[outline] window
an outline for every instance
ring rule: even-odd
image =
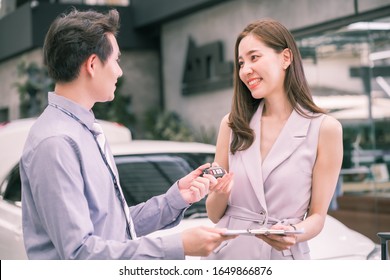
[[[390,183],[389,179],[390,157],[390,17],[378,19],[364,22],[356,22],[335,30],[330,30],[324,33],[300,38],[297,42],[301,52],[308,82],[313,94],[314,101],[321,107],[329,110],[329,114],[338,119],[343,124],[344,156],[340,179],[336,189],[336,195],[331,206],[331,214],[348,226],[371,238],[374,242],[378,242],[377,232],[388,231],[390,220],[388,209],[390,202]]]
[[[390,17],[367,22],[356,22],[335,30],[331,30],[325,33],[302,38],[298,42],[304,62],[305,72],[315,101],[319,106],[329,110],[330,114],[340,120],[344,129],[344,148],[345,152],[343,164],[343,169],[357,168],[362,166],[369,168],[373,164],[380,162],[390,167]]]
[[[182,154],[169,154],[147,155],[134,155],[117,157],[115,161],[120,175],[120,183],[127,201],[129,205],[135,205],[145,201],[154,196],[163,194],[179,179],[185,176],[200,165],[206,162],[213,162],[214,154],[194,154],[184,153]],[[205,199],[193,205],[186,211],[185,215],[189,216],[196,213],[201,214],[205,213]]]
[[[19,166],[17,164],[12,170],[8,176],[4,181],[1,187],[1,191],[3,195],[3,199],[4,199],[11,202],[19,204],[21,201],[21,183],[19,170]]]
[[[9,121],[9,108],[3,108],[5,107],[1,108],[0,106],[0,123],[3,122]]]

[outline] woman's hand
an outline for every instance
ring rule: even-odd
[[[219,178],[218,178],[216,183],[212,185],[210,185],[209,191],[212,192],[214,192],[218,194],[229,194],[233,185],[233,180],[234,174],[231,172],[229,173],[225,171],[226,173],[223,177]],[[215,162],[211,165],[214,166],[220,166]]]
[[[217,183],[209,189],[210,192],[214,192],[218,194],[229,194],[231,191],[233,184],[234,181],[233,180],[234,174],[232,173],[226,173],[222,178],[218,178],[217,181]]]
[[[289,250],[291,247],[297,243],[297,235],[295,234],[288,234],[284,235],[274,234],[269,234],[265,235],[263,234],[259,234],[261,235],[256,235],[256,237],[264,241],[274,248],[279,251],[285,250]],[[278,224],[273,226],[272,225],[271,229],[291,230],[295,230],[295,228],[291,226],[286,226]]]

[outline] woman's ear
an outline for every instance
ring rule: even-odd
[[[293,55],[290,49],[289,48],[285,48],[282,52],[283,62],[283,69],[286,70],[292,62],[293,60]]]

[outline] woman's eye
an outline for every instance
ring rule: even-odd
[[[257,59],[259,56],[257,55],[252,55],[251,58],[252,61]]]
[[[243,61],[239,61],[238,64],[239,67],[241,68],[244,64],[244,62]]]

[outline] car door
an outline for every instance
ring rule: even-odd
[[[23,241],[22,224],[21,197],[21,186],[19,170],[18,166],[15,166],[0,186],[0,259],[27,259]]]

